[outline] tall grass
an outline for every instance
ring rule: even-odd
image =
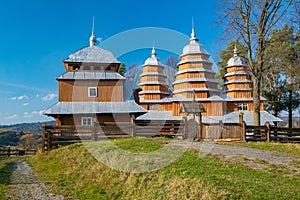
[[[94,158],[83,144],[74,144],[68,146],[53,150],[49,152],[32,157],[29,161],[38,174],[40,178],[52,192],[81,199],[300,199],[300,192],[299,194],[300,183],[299,176],[285,177],[277,173],[268,172],[264,172],[248,168],[244,166],[220,160],[209,156],[199,158],[199,152],[191,150],[185,152],[181,157],[171,164],[161,169],[155,171],[144,173],[133,173],[123,172],[109,168]],[[113,143],[127,151],[138,152],[148,152],[155,151],[168,141],[163,139],[137,138],[115,140]],[[88,144],[98,146],[103,145],[106,143],[102,141]]]

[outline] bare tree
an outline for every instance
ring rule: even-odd
[[[233,34],[233,37],[241,38],[246,47],[250,71],[252,76],[253,84],[254,120],[254,125],[260,125],[260,105],[261,83],[264,71],[264,52],[266,43],[265,42],[272,30],[287,12],[290,7],[297,0],[222,0],[222,20],[220,20],[226,24],[226,32]]]
[[[38,142],[40,137],[39,136],[38,134],[34,133],[28,133],[24,134],[21,138],[20,137],[19,144],[23,149],[28,150],[28,149],[31,150],[37,150],[37,149],[39,146],[39,142]]]
[[[179,61],[177,57],[173,55],[171,55],[171,56],[167,58],[166,63],[166,65],[164,71],[167,76],[167,81],[166,79],[169,89],[170,93],[174,91],[173,85],[172,85],[175,80],[175,73],[178,71],[177,66],[177,65]]]

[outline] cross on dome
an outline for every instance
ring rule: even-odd
[[[196,37],[196,36],[194,28],[194,20],[192,16],[192,30],[191,34],[190,43],[196,43],[198,41],[200,40]]]
[[[156,57],[157,53],[156,55],[156,52],[154,45],[151,52],[151,57]]]
[[[237,43],[236,41],[235,45],[233,53],[234,53],[234,57],[237,57],[239,53],[237,47]]]
[[[92,34],[89,39],[90,43],[90,46],[95,46],[96,41],[96,37],[94,35],[94,18],[93,16],[92,30]]]

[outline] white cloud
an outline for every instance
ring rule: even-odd
[[[24,103],[23,106],[28,106],[30,104],[28,103]]]
[[[7,119],[8,120],[17,118],[17,114],[12,114],[14,115],[4,117],[4,119]]]
[[[14,100],[19,100],[28,99],[28,96],[24,95],[20,96],[12,97],[9,99]]]
[[[41,115],[43,115],[43,112],[46,110],[41,110],[39,111],[33,111],[32,114]]]
[[[32,113],[24,112],[24,118],[29,118],[33,117],[33,114]]]
[[[50,101],[54,99],[57,95],[53,93],[52,93],[44,97],[42,97],[43,102],[44,101]]]
[[[31,113],[29,112],[24,112],[24,118],[31,118],[35,115],[39,115],[43,116],[43,112],[46,110],[42,110],[38,111],[32,111]]]
[[[18,100],[27,99],[28,99],[28,96],[24,95],[23,96],[19,96],[18,99]]]

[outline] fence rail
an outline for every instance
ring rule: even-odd
[[[114,122],[96,123],[92,126],[48,126],[43,122],[42,135],[42,147],[43,151],[59,145],[64,145],[79,142],[95,141],[103,139],[114,138],[122,138],[136,136],[156,136],[160,135],[175,136],[182,136],[184,130],[181,121],[168,121],[164,123],[158,122],[152,122],[142,121],[138,123],[124,122]]]
[[[300,143],[300,128],[294,128],[278,127],[272,126],[268,123],[267,122],[265,126],[245,126],[245,140],[248,141],[266,141],[270,142],[271,141],[280,142],[285,143],[283,142],[296,143]]]
[[[224,124],[220,123],[210,124],[201,124],[201,130],[199,125],[194,125],[186,121],[167,121],[163,123],[160,121],[136,121],[135,123],[131,122],[114,122],[96,123],[92,126],[47,126],[43,122],[42,145],[42,149],[47,150],[56,146],[85,141],[95,141],[110,138],[120,138],[136,136],[164,136],[175,137],[179,136],[183,138],[196,138],[203,140],[217,140],[226,141],[231,140],[254,141],[267,141],[300,143],[300,128],[295,128],[291,129],[282,127],[276,127],[272,126],[268,123],[264,126],[248,126],[242,119],[239,124]],[[200,134],[190,134],[198,132]]]
[[[14,156],[12,155],[19,156],[30,155],[34,155],[36,154],[36,150],[24,150],[16,149],[4,148],[0,148],[0,156]]]

